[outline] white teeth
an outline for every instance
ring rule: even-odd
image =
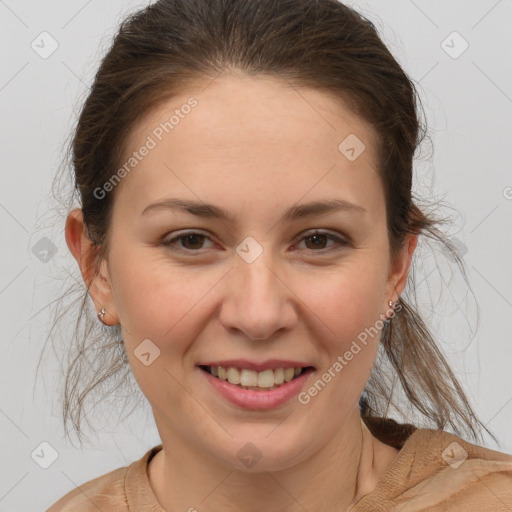
[[[282,368],[278,368],[274,370],[274,381],[275,385],[280,385],[284,383],[284,369]]]
[[[231,383],[236,384],[240,384],[241,380],[240,372],[237,368],[230,367],[227,371],[227,380]]]
[[[295,377],[301,374],[302,368],[298,367],[294,368],[278,368],[274,370],[269,369],[259,372],[247,369],[240,369],[232,367],[226,368],[225,367],[210,367],[212,375],[222,380],[227,380],[230,384],[238,385],[249,388],[257,387],[266,389],[281,385],[286,382],[290,382]]]
[[[287,382],[291,381],[293,379],[294,375],[294,368],[286,368],[284,371],[284,380]]]
[[[257,375],[258,379],[257,385],[258,387],[267,388],[273,387],[274,385],[275,378],[274,377],[274,371],[269,369],[258,373]]]
[[[246,369],[242,369],[240,373],[240,382],[229,382],[235,384],[240,384],[244,386],[257,386],[257,383],[258,375],[256,371]]]

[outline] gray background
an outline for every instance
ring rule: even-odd
[[[71,445],[65,438],[56,397],[59,366],[50,350],[35,381],[36,367],[50,321],[46,309],[37,314],[67,282],[58,280],[64,266],[76,272],[63,235],[64,217],[56,217],[49,195],[53,176],[62,160],[63,148],[103,51],[107,48],[122,16],[145,3],[116,0],[77,0],[38,2],[31,0],[0,0],[0,77],[1,135],[0,228],[2,233],[0,287],[1,336],[0,383],[2,391],[0,406],[0,510],[13,512],[43,510],[77,485],[138,459],[151,447],[160,442],[149,408],[139,410],[114,428],[107,422],[83,451]],[[511,379],[512,343],[508,321],[512,314],[512,246],[511,241],[512,187],[510,125],[512,110],[512,0],[399,0],[385,1],[349,2],[374,21],[393,54],[419,86],[435,151],[430,161],[427,146],[424,158],[417,160],[415,189],[423,196],[442,196],[454,209],[455,223],[448,233],[463,252],[473,289],[482,313],[475,337],[476,308],[447,259],[438,249],[437,256],[425,246],[418,249],[417,278],[423,311],[478,414],[502,443],[498,446],[489,439],[487,447],[512,453],[512,392]],[[44,441],[50,444],[59,456],[46,470],[39,466],[30,456]],[[47,59],[39,54],[50,49],[51,40],[40,33],[47,31],[59,46]],[[43,253],[45,236],[55,245],[56,255]],[[38,54],[30,45],[40,44]]]

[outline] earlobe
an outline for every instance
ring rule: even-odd
[[[71,211],[66,219],[65,234],[66,242],[70,251],[77,262],[85,284],[98,312],[104,309],[106,313],[99,319],[108,325],[116,325],[119,321],[113,299],[113,295],[108,272],[108,268],[105,260],[98,262],[97,253],[97,248],[87,235],[87,231],[83,219],[82,209],[78,208]]]

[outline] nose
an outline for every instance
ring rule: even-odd
[[[233,267],[226,278],[226,291],[220,313],[220,320],[224,327],[232,333],[241,332],[248,338],[252,340],[263,340],[275,337],[276,333],[292,329],[297,320],[297,315],[294,305],[295,296],[286,282],[286,276],[284,270],[265,258],[264,253],[254,261],[250,263],[241,258],[237,258]]]

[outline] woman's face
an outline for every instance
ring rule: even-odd
[[[133,374],[151,405],[162,439],[173,437],[234,468],[249,470],[238,453],[241,448],[263,454],[257,469],[283,469],[307,458],[333,438],[354,410],[374,364],[384,315],[389,313],[388,300],[396,301],[405,283],[408,261],[405,255],[393,269],[390,265],[384,193],[376,166],[375,141],[368,125],[323,92],[292,88],[275,81],[224,74],[204,88],[204,84],[166,103],[141,121],[131,135],[126,161],[138,151],[137,163],[116,187],[110,234],[108,265],[102,267],[113,294],[94,298],[107,309],[106,322],[120,322]],[[315,367],[290,398],[275,402],[234,403],[219,391],[199,365],[239,359],[272,367]],[[174,200],[213,205],[192,210],[150,205]],[[340,201],[353,204],[345,208],[300,209],[304,205]],[[163,124],[174,114],[172,129],[162,130]]]

